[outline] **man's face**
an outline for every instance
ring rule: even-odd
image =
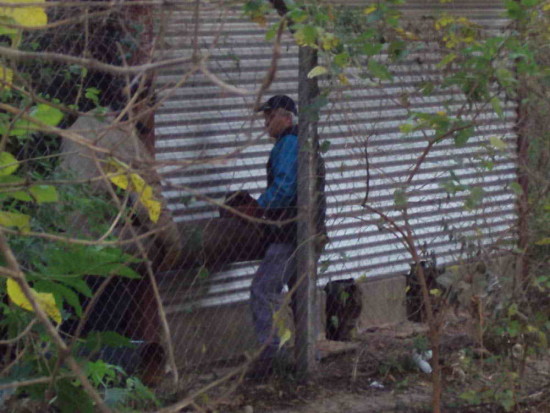
[[[265,128],[269,136],[274,138],[279,136],[279,134],[292,125],[292,121],[288,114],[284,111],[279,109],[273,110],[267,110],[263,112],[265,123]]]

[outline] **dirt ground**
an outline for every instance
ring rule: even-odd
[[[412,350],[422,344],[424,326],[408,322],[397,326],[381,327],[364,332],[352,342],[319,342],[322,358],[318,370],[307,383],[299,383],[291,373],[281,373],[264,380],[246,380],[227,383],[198,402],[194,409],[205,412],[236,413],[336,413],[431,412],[431,375],[422,372],[412,359]],[[477,413],[506,412],[503,397],[512,397],[522,406],[515,412],[550,413],[550,354],[537,358],[527,358],[520,390],[516,388],[511,396],[506,390],[506,381],[510,376],[503,373],[501,361],[492,362],[488,354],[476,354],[474,342],[465,334],[460,332],[450,332],[443,337],[441,362],[443,367],[444,392],[443,397],[444,412]],[[477,394],[485,394],[483,399],[475,400]]]

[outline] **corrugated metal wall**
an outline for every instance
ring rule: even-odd
[[[438,80],[436,64],[442,58],[437,53],[420,50],[410,55],[407,60],[392,67],[396,81],[377,87],[355,81],[348,87],[333,94],[329,103],[322,113],[319,132],[322,140],[331,141],[330,149],[325,155],[327,169],[328,225],[331,242],[321,259],[325,264],[319,281],[320,286],[330,279],[379,276],[406,272],[410,261],[404,249],[394,236],[378,228],[378,218],[366,212],[360,203],[364,200],[367,178],[364,148],[368,151],[370,178],[369,203],[394,216],[394,192],[410,172],[427,141],[420,133],[404,138],[398,129],[408,115],[399,103],[404,92],[412,92],[417,82]],[[162,170],[165,181],[165,194],[178,220],[185,221],[217,217],[216,207],[192,197],[194,191],[219,200],[229,190],[247,189],[256,197],[265,185],[265,164],[271,145],[263,134],[261,120],[252,115],[253,98],[231,95],[200,74],[195,74],[173,91],[156,113],[156,160],[167,163]],[[514,197],[507,185],[516,178],[513,158],[515,110],[511,104],[505,104],[505,119],[500,119],[488,109],[480,115],[476,136],[460,151],[450,140],[437,145],[427,158],[409,190],[410,219],[417,237],[431,251],[435,251],[441,263],[458,261],[465,253],[464,247],[467,242],[488,246],[500,237],[509,237],[515,221]],[[265,41],[265,29],[241,16],[239,10],[225,10],[212,3],[201,2],[199,25],[195,25],[192,9],[170,13],[164,45],[163,58],[193,54],[193,33],[198,30],[200,55],[210,54],[208,68],[226,83],[251,90],[258,89],[271,62],[272,45]],[[168,312],[186,311],[192,306],[208,306],[247,300],[249,283],[258,263],[238,263],[210,278],[198,299],[173,275],[167,274],[160,280]],[[488,28],[497,29],[505,24],[498,2],[456,1],[449,3],[416,0],[403,7],[407,16],[428,16],[435,9],[455,10]],[[285,33],[277,77],[267,95],[285,93],[297,99],[298,50],[289,35]],[[449,198],[439,184],[449,177],[451,168],[463,184],[479,184],[486,194],[481,208],[469,212],[464,209],[465,193]],[[444,110],[443,103],[454,98],[450,107],[456,109],[465,102],[450,92],[430,97],[409,95],[410,103],[417,111]],[[480,173],[481,158],[486,154],[485,144],[492,135],[502,137],[512,147],[509,153],[495,155],[494,169]],[[157,81],[159,94],[179,80],[190,66],[160,70]]]

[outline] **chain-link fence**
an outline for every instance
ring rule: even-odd
[[[3,377],[13,380],[29,378],[15,368],[21,359],[42,376],[72,374],[64,364],[69,351],[77,360],[92,359],[84,374],[100,391],[119,386],[117,378],[98,372],[98,359],[119,366],[151,387],[172,378],[179,392],[191,393],[226,377],[238,378],[241,371],[256,380],[275,370],[292,373],[298,359],[299,372],[324,357],[322,340],[348,340],[373,324],[405,319],[405,276],[417,257],[442,265],[458,264],[513,239],[516,216],[511,182],[517,177],[513,153],[515,113],[513,102],[474,105],[456,88],[438,88],[448,66],[441,63],[443,52],[437,38],[425,39],[429,24],[411,18],[403,39],[369,52],[368,70],[350,69],[333,77],[310,71],[329,64],[321,59],[316,63],[300,57],[295,35],[282,24],[270,30],[242,15],[242,8],[219,2],[152,3],[139,1],[117,3],[56,3],[1,9],[7,19],[0,40],[1,67],[2,150],[16,159],[2,158],[3,231],[16,260],[5,262],[24,292],[29,285],[39,294],[51,295],[60,310],[45,311],[58,327],[55,334],[70,350],[51,344],[34,325],[34,312],[6,316],[5,331],[23,338],[4,342]],[[442,122],[459,118],[452,140],[438,142],[423,122]],[[77,387],[50,379],[41,383],[40,391],[52,394]],[[473,15],[480,24],[499,29],[498,13],[489,7],[488,15]],[[351,28],[358,24],[353,11],[335,10],[336,21]],[[301,88],[319,78],[319,92],[311,96]],[[417,17],[422,5],[411,3],[404,16]],[[270,96],[288,95],[298,107],[280,98],[261,108]],[[455,145],[462,129],[472,132],[468,140]],[[25,351],[38,351],[38,360],[25,361]],[[266,23],[281,21],[272,12]],[[5,292],[17,305],[13,290]]]

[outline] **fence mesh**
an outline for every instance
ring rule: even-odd
[[[13,154],[19,162],[16,179],[2,181],[12,192],[10,211],[34,216],[29,228],[9,222],[6,234],[20,266],[36,292],[51,293],[62,306],[59,335],[74,346],[77,358],[100,358],[138,376],[150,386],[178,375],[180,395],[212,383],[235,367],[247,365],[254,380],[268,374],[275,365],[268,356],[276,354],[279,369],[292,371],[294,352],[296,307],[309,304],[278,292],[296,289],[305,276],[295,269],[297,258],[309,241],[266,241],[266,232],[281,231],[281,225],[267,228],[256,200],[266,191],[266,162],[275,180],[281,178],[272,151],[280,141],[267,139],[263,116],[254,112],[255,105],[282,93],[298,101],[298,67],[298,47],[287,29],[266,41],[266,29],[243,16],[240,8],[220,3],[196,1],[179,4],[113,3],[44,3],[44,7],[26,8],[34,19],[10,21],[17,27],[1,36],[3,151]],[[320,79],[321,97],[313,103],[321,107],[315,160],[326,165],[321,176],[309,176],[316,186],[322,177],[326,202],[316,196],[309,217],[325,215],[328,243],[318,255],[316,284],[318,293],[311,336],[316,340],[348,340],[383,319],[376,305],[394,309],[394,321],[405,316],[405,277],[412,259],[390,223],[410,227],[425,259],[435,256],[439,264],[457,264],[513,236],[515,222],[514,195],[507,186],[515,179],[515,165],[508,151],[488,153],[487,140],[494,135],[505,145],[514,141],[514,105],[504,102],[501,118],[488,107],[470,107],[455,89],[422,94],[422,85],[437,85],[442,76],[440,44],[418,40],[411,53],[389,64],[393,80],[375,81],[359,71],[347,73],[345,82]],[[411,106],[416,112],[458,114],[475,121],[475,136],[458,150],[452,142],[440,144],[421,159],[430,137],[420,130],[406,134],[402,126],[410,122]],[[370,296],[368,279],[394,280],[400,287],[382,300]],[[40,344],[31,334],[26,341],[6,347],[5,360],[13,360],[24,347]],[[292,233],[294,198],[308,193],[299,185],[291,196],[284,234]],[[132,340],[134,347],[121,347],[122,337],[95,333],[113,331]],[[31,318],[31,312],[16,325],[22,331]],[[474,188],[449,195],[451,186]],[[389,51],[379,52],[380,61],[389,62]],[[268,90],[261,89],[271,75],[275,77]],[[299,117],[308,116],[308,108],[299,107]],[[313,244],[325,244],[318,233]],[[282,117],[297,125],[298,117]],[[480,169],[492,162],[490,173]],[[298,222],[309,218],[299,211]]]

